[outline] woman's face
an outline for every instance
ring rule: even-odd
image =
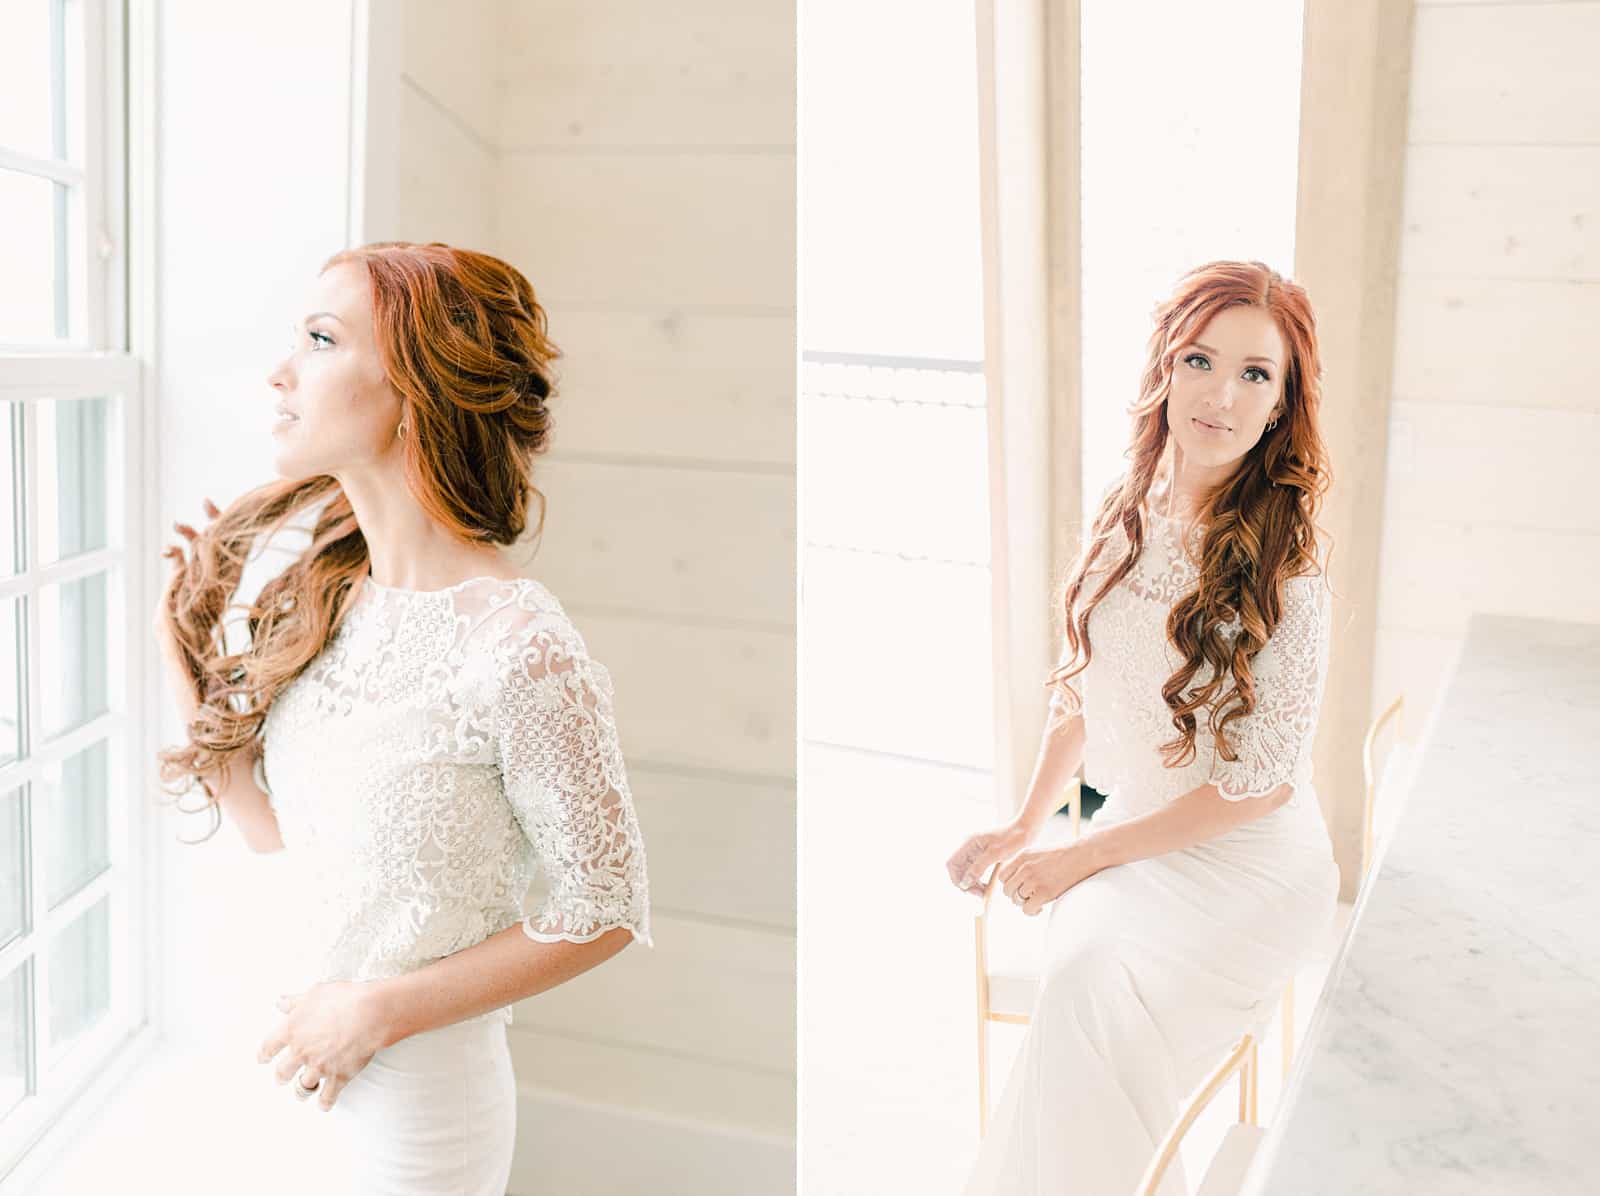
[[[1189,467],[1224,467],[1242,458],[1260,439],[1268,422],[1282,413],[1282,375],[1286,352],[1276,322],[1260,307],[1237,305],[1224,308],[1205,325],[1194,341],[1177,352],[1167,404],[1168,425]]]
[[[316,277],[307,295],[300,319],[293,324],[293,343],[289,353],[268,377],[275,391],[279,418],[273,425],[276,470],[286,479],[341,473],[351,468],[381,462],[401,446],[395,432],[402,413],[401,399],[383,374],[374,338],[369,277],[361,263],[340,263]]]

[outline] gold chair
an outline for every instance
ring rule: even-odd
[[[1247,1032],[1204,1081],[1179,1118],[1168,1131],[1146,1169],[1135,1196],[1154,1196],[1167,1170],[1178,1153],[1184,1136],[1234,1072],[1238,1070],[1240,1082],[1239,1120],[1229,1128],[1208,1167],[1196,1196],[1223,1196],[1238,1190],[1250,1161],[1266,1132],[1258,1123],[1258,1089],[1259,1063],[1256,1040]]]
[[[1235,1069],[1240,1070],[1240,1110],[1238,1122],[1229,1127],[1211,1161],[1195,1196],[1234,1196],[1240,1190],[1250,1162],[1266,1132],[1258,1123],[1258,1046],[1247,1032],[1195,1093],[1158,1148],[1137,1191],[1137,1196],[1154,1196],[1185,1135]],[[1391,746],[1381,778],[1375,763],[1375,744],[1385,725],[1394,717],[1397,738],[1403,698],[1400,694],[1372,722],[1363,738],[1362,753],[1364,790],[1363,846],[1361,884],[1366,885],[1375,847],[1374,814],[1379,788],[1392,792],[1399,782],[1399,772],[1409,761],[1409,752],[1396,741]],[[1284,1079],[1288,1079],[1293,1027],[1292,1018],[1294,978],[1290,978],[1283,997]]]

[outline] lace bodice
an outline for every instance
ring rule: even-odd
[[[1326,678],[1331,614],[1324,577],[1298,576],[1285,582],[1280,622],[1252,661],[1256,710],[1229,723],[1224,731],[1238,758],[1230,762],[1219,755],[1203,709],[1196,712],[1195,756],[1187,766],[1167,768],[1159,747],[1177,735],[1160,688],[1183,661],[1165,632],[1173,602],[1194,587],[1202,532],[1145,509],[1146,543],[1131,570],[1090,614],[1089,631],[1093,652],[1090,664],[1067,683],[1082,700],[1086,735],[1084,779],[1108,797],[1107,808],[1132,815],[1147,812],[1210,781],[1230,801],[1262,795],[1289,781],[1293,787],[1288,807],[1316,806],[1312,784],[1312,747]],[[1126,548],[1126,535],[1119,527],[1084,589],[1089,593]],[[1061,694],[1050,695],[1051,719],[1064,717],[1067,707]],[[1215,674],[1204,662],[1189,687],[1200,688]],[[1237,615],[1222,631],[1228,639],[1239,632]]]
[[[473,945],[515,923],[534,941],[588,941],[619,925],[650,946],[647,868],[614,716],[612,682],[550,591],[535,580],[482,577],[439,591],[400,591],[365,580],[349,615],[318,656],[275,700],[264,723],[258,777],[270,797],[304,905],[302,960],[308,981],[387,978]],[[524,894],[537,873],[546,893],[532,914],[524,913]],[[510,1005],[474,1017],[513,1021]]]

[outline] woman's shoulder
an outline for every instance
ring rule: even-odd
[[[565,653],[585,651],[583,637],[558,596],[542,580],[521,575],[513,577],[485,578],[457,593],[457,615],[467,621],[473,641],[503,657],[515,657],[556,645]]]
[[[543,619],[566,618],[566,611],[556,594],[542,581],[532,576],[520,575],[483,576],[463,585],[455,593],[455,604],[458,614],[470,618],[476,627],[482,620],[506,631]]]
[[[1282,583],[1282,591],[1286,603],[1293,602],[1319,608],[1325,605],[1332,597],[1331,585],[1325,567],[1314,563],[1306,566],[1300,571],[1285,577]]]

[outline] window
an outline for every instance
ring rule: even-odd
[[[125,8],[115,0],[13,0],[0,46],[0,264],[0,1177],[54,1121],[146,1016],[137,983],[143,943],[136,878],[145,743],[130,714],[142,669],[145,628],[137,563],[144,555],[139,521],[141,374],[126,341]]]
[[[974,15],[970,0],[807,0],[801,24],[801,598],[802,806],[799,816],[801,885],[808,899],[801,932],[804,1075],[802,1175],[820,1190],[934,1190],[947,1185],[965,1140],[947,1131],[967,1108],[953,1096],[971,1086],[971,959],[949,949],[948,922],[890,916],[897,936],[893,952],[861,928],[899,910],[945,908],[953,895],[940,864],[966,832],[993,819],[994,712],[989,467]],[[860,1015],[860,991],[905,1012],[893,1018]],[[859,1109],[897,1109],[860,1135]],[[886,1056],[908,1062],[888,1078],[879,1064]]]

